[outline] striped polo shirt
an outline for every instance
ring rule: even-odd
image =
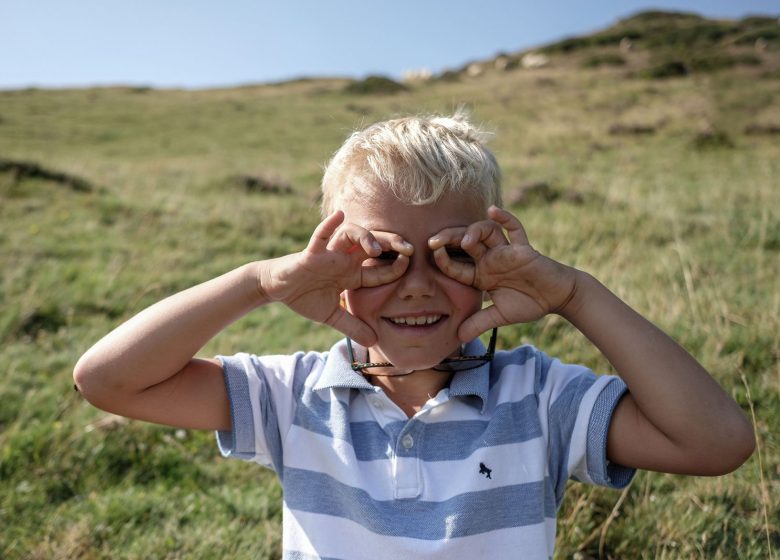
[[[635,471],[606,461],[606,440],[611,414],[627,386],[616,376],[596,376],[586,367],[564,364],[527,345],[497,354],[491,364],[454,374],[450,384],[431,399],[410,419],[383,392],[351,369],[344,339],[325,352],[302,352],[286,356],[220,355],[231,405],[232,431],[217,432],[218,445],[223,456],[246,459],[274,469],[283,487],[283,553],[285,558],[387,559],[410,558],[552,558],[555,539],[556,515],[568,479],[620,488],[628,484]],[[466,354],[482,354],[485,348],[478,339],[467,345]],[[366,350],[357,346],[358,356]]]

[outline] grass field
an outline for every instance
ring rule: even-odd
[[[244,263],[301,249],[318,220],[317,191],[322,165],[354,127],[399,114],[450,111],[463,104],[496,135],[492,145],[503,168],[506,204],[522,218],[533,244],[554,258],[587,270],[687,347],[736,399],[755,424],[758,452],[734,474],[715,478],[692,478],[644,472],[623,493],[572,484],[559,514],[557,558],[774,558],[780,545],[780,147],[780,85],[776,69],[744,68],[665,80],[645,80],[623,66],[584,69],[572,58],[559,58],[548,69],[486,72],[477,78],[424,83],[396,95],[346,94],[346,80],[332,79],[207,91],[159,91],[142,88],[0,91],[0,159],[26,161],[86,179],[91,189],[6,169],[0,181],[0,558],[276,558],[280,552],[281,492],[271,472],[218,457],[213,435],[126,421],[95,410],[72,390],[71,369],[80,355],[103,334],[154,301]],[[329,347],[339,334],[306,322],[280,306],[268,306],[244,318],[214,339],[202,353],[276,353]],[[500,329],[502,347],[528,341],[563,359],[610,373],[610,366],[579,333],[557,317]],[[291,193],[265,193],[234,180],[237,175],[264,176],[291,185]],[[546,198],[521,187],[542,182],[548,185]]]

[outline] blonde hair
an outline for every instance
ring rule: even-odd
[[[324,217],[337,209],[339,200],[345,196],[354,197],[369,196],[377,186],[390,190],[399,200],[411,205],[424,205],[436,202],[446,193],[468,194],[484,205],[485,209],[491,205],[501,205],[500,170],[495,158],[486,146],[487,135],[469,122],[465,114],[458,112],[452,116],[413,116],[380,122],[352,134],[327,164],[322,181],[322,213]]]

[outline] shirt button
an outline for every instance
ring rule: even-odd
[[[377,398],[373,398],[375,399],[372,399],[372,402],[375,407],[380,410],[384,409],[385,406],[381,399]]]
[[[407,434],[402,438],[401,442],[403,447],[408,450],[408,449],[412,448],[414,444],[414,440],[411,434]]]

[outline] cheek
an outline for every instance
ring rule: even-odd
[[[343,293],[346,309],[355,316],[364,319],[368,319],[378,310],[382,303],[392,292],[392,288],[389,284],[372,288],[365,288],[354,290],[347,290]]]
[[[467,316],[472,314],[481,309],[483,300],[483,292],[479,290],[454,282],[447,290],[448,296],[458,310]]]

